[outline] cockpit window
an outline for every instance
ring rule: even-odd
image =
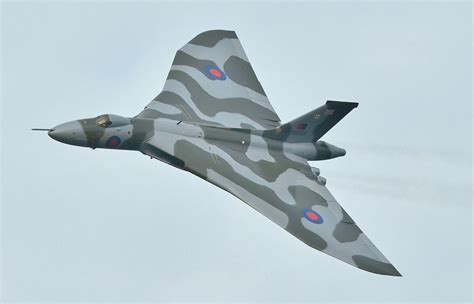
[[[123,117],[118,115],[110,114],[102,114],[104,115],[97,116],[95,120],[96,124],[101,127],[105,128],[112,127],[117,127],[127,125],[131,123],[131,122],[130,118]]]
[[[108,127],[112,125],[112,121],[109,119],[109,115],[101,115],[97,117],[96,118],[96,124],[102,127]]]

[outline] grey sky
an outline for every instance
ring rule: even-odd
[[[2,7],[2,293],[5,301],[218,301],[306,301],[469,302],[472,298],[472,10],[470,2],[314,3],[189,3],[127,2],[107,3],[3,2]],[[229,194],[193,176],[136,153],[87,149],[58,144],[44,134],[30,132],[30,127],[51,127],[62,122],[109,112],[133,117],[161,90],[176,50],[200,32],[218,28],[235,30],[275,110],[285,122],[317,107],[328,99],[359,101],[360,105],[322,139],[348,149],[344,158],[318,163],[332,193],[404,277],[400,278],[378,276],[357,269],[308,247]]]

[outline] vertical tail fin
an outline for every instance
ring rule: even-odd
[[[327,101],[326,104],[318,108],[283,125],[276,129],[264,131],[263,136],[291,143],[295,143],[316,142],[353,109],[357,107],[359,103],[353,102],[331,101]]]

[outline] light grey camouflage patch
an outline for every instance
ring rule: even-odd
[[[153,106],[153,110],[157,111],[164,114],[171,115],[178,115],[183,113],[183,111],[176,106],[180,106],[179,105],[164,103],[166,102],[159,102],[159,100],[157,100],[157,101]]]
[[[266,142],[259,136],[251,134],[250,137],[250,144],[249,148],[246,153],[246,157],[252,161],[254,162],[265,161],[269,162],[273,162],[277,161],[268,153],[269,148]]]

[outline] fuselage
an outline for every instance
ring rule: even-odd
[[[158,140],[154,143],[162,152],[173,156],[172,142],[181,139],[203,140],[211,144],[217,141],[226,143],[236,149],[240,150],[250,145],[254,148],[281,150],[287,154],[292,154],[307,160],[321,160],[333,158],[345,155],[345,150],[321,141],[304,143],[289,143],[265,137],[264,130],[237,128],[228,128],[215,125],[207,125],[166,119],[130,118],[110,114],[106,114],[93,118],[81,119],[64,123],[53,128],[48,133],[51,138],[63,143],[82,147],[110,149],[143,151],[145,143],[152,137]]]

